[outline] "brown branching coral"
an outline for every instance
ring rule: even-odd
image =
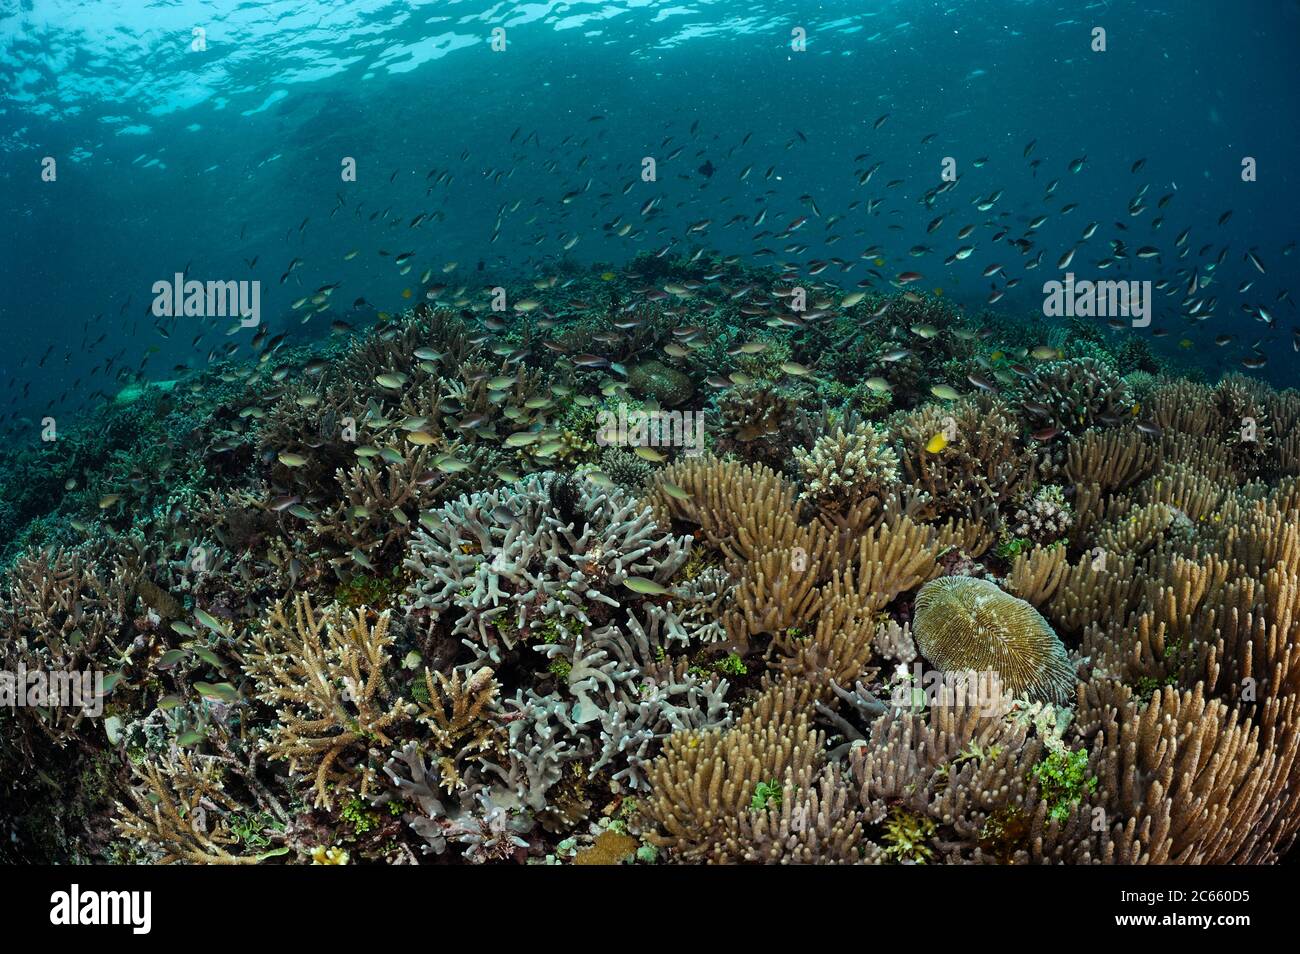
[[[294,600],[291,617],[280,603],[275,604],[267,617],[264,632],[254,636],[244,669],[255,682],[258,699],[277,707],[278,722],[272,727],[266,749],[272,758],[288,761],[291,772],[310,779],[316,805],[329,807],[339,791],[366,795],[374,786],[378,766],[371,765],[369,751],[373,745],[392,746],[392,730],[410,718],[408,704],[394,694],[384,673],[390,663],[389,610],[382,613],[373,625],[367,622],[365,610],[346,612],[336,605],[319,614],[305,594]]]
[[[1056,593],[1068,571],[1066,548],[1060,546],[1046,547],[1036,546],[1031,550],[1017,555],[1013,562],[1007,581],[1007,588],[1009,592],[1040,608]]]
[[[0,624],[4,631],[0,654],[6,671],[15,672],[20,665],[28,671],[71,676],[97,670],[121,673],[124,667],[129,667],[136,648],[130,623],[137,589],[137,573],[122,557],[107,550],[98,553],[68,550],[36,551],[21,557],[9,572],[7,590],[0,599]],[[65,744],[74,737],[85,718],[86,706],[23,707],[17,715],[24,725],[31,724],[57,744]]]
[[[1091,849],[1092,856],[1122,864],[1229,864],[1239,860],[1258,839],[1251,829],[1268,813],[1268,778],[1278,769],[1277,753],[1261,753],[1256,729],[1238,719],[1226,705],[1204,698],[1199,690],[1179,692],[1168,687],[1141,710],[1133,699],[1098,710],[1100,723],[1090,767],[1100,779],[1098,799],[1108,828],[1101,844]],[[1107,697],[1097,694],[1099,704]]]
[[[647,494],[661,521],[676,520],[699,526],[709,544],[731,559],[751,562],[763,553],[778,548],[801,548],[811,559],[820,555],[829,536],[818,525],[806,526],[799,521],[795,485],[770,468],[705,456],[690,459],[668,466]]]
[[[665,742],[663,755],[650,766],[651,791],[642,810],[647,820],[658,827],[647,836],[655,844],[670,851],[675,860],[690,863],[767,862],[817,860],[790,835],[792,819],[783,817],[756,819],[750,813],[767,815],[775,805],[806,800],[808,815],[822,797],[811,792],[823,765],[821,734],[810,726],[807,715],[798,711],[795,691],[781,684],[771,688],[728,729],[676,733]],[[818,845],[828,860],[849,860],[859,831],[857,815],[832,797],[829,812],[818,812],[802,822],[819,830],[816,839],[803,838],[804,845]],[[756,843],[750,839],[756,830],[763,834]]]
[[[872,680],[876,673],[867,666],[872,656],[877,617],[874,611],[851,586],[830,588],[823,607],[809,633],[786,630],[774,636],[772,646],[782,655],[776,667],[783,674],[803,681],[824,694],[831,684],[851,685],[860,679]]]
[[[996,398],[968,398],[945,407],[928,405],[898,417],[893,424],[896,448],[905,477],[912,485],[926,492],[937,511],[945,515],[963,516],[995,523],[998,510],[1033,483],[1036,471],[1036,456],[1021,440],[1020,427],[1005,404]],[[933,451],[935,435],[941,436],[941,447]]]
[[[1046,751],[1042,741],[1028,732],[1027,722],[1009,718],[1004,708],[977,704],[960,694],[951,704],[936,707],[929,719],[916,713],[886,714],[873,721],[867,742],[853,748],[849,759],[867,821],[881,823],[892,805],[931,822],[930,850],[948,862],[1003,863],[1027,861],[1030,832],[1042,830],[1047,807],[1037,799],[1037,788],[1029,770]],[[907,852],[899,860],[923,861],[925,857]]]
[[[465,679],[458,670],[450,678],[425,669],[425,691],[428,702],[418,702],[419,718],[430,728],[432,746],[439,752],[440,784],[451,792],[464,783],[460,764],[468,758],[480,758],[487,754],[503,756],[505,746],[504,723],[498,701],[499,686],[490,667],[482,667]]]
[[[135,784],[128,790],[135,809],[119,804],[116,826],[123,835],[162,853],[158,863],[237,865],[254,864],[289,851],[288,847],[258,850],[247,845],[247,831],[257,816],[283,831],[292,822],[287,811],[257,778],[258,753],[248,751],[226,727],[216,726],[212,737],[218,749],[215,754],[194,754],[174,748],[159,759],[149,759],[133,768]],[[246,804],[231,793],[241,788],[248,796]]]
[[[1154,445],[1134,426],[1111,429],[1090,429],[1070,444],[1066,471],[1071,481],[1078,483],[1095,483],[1106,493],[1122,490],[1151,472],[1157,461],[1158,455]]]

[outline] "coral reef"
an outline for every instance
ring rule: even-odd
[[[21,861],[234,864],[1106,863],[1278,863],[1293,849],[1300,820],[1300,399],[1237,373],[1201,383],[1170,375],[1134,334],[959,312],[934,294],[853,292],[806,280],[807,311],[792,308],[792,279],[702,253],[688,260],[645,254],[617,272],[579,269],[507,286],[517,311],[491,312],[472,289],[440,290],[410,311],[325,341],[263,347],[255,361],[220,358],[176,384],[137,383],[51,447],[23,449],[0,460],[0,653],[5,671],[35,673],[63,689],[82,672],[103,677],[89,700],[0,706],[0,859]],[[702,416],[705,446],[597,440],[600,417],[618,410]],[[997,675],[996,694],[974,694],[969,672]]]

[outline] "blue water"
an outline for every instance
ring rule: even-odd
[[[834,2],[416,2],[26,0],[0,3],[0,327],[0,429],[30,429],[24,418],[93,407],[132,373],[163,380],[227,353],[251,358],[249,329],[229,335],[225,319],[158,320],[149,312],[153,284],[183,270],[190,279],[262,281],[262,316],[272,334],[323,335],[335,317],[362,328],[381,310],[397,311],[429,267],[439,283],[476,290],[504,276],[547,273],[562,262],[623,264],[640,251],[687,255],[704,246],[761,265],[831,263],[819,279],[882,286],[907,269],[973,312],[1014,278],[994,310],[1037,313],[1061,255],[1078,244],[1072,270],[1082,278],[1169,281],[1169,293],[1157,293],[1153,349],[1215,377],[1258,349],[1270,360],[1254,373],[1283,385],[1295,383],[1295,268],[1300,10],[1294,0],[913,0]],[[947,156],[956,159],[959,183],[928,208],[921,202]],[[333,282],[332,308],[304,322],[291,303]],[[1027,254],[992,238],[1005,227],[1014,238],[1047,212]],[[1189,321],[1186,286],[1196,268],[1203,321]],[[1129,256],[1100,272],[1112,239],[1123,240]],[[1258,161],[1258,182],[1241,181],[1244,156]],[[657,159],[657,182],[640,180],[643,157]],[[1106,28],[1107,51],[1090,50],[1094,26]],[[357,181],[341,181],[343,157],[356,159]],[[410,251],[413,270],[401,276],[392,256]],[[792,51],[793,28],[806,30],[807,50]],[[41,181],[44,157],[55,159],[56,181]],[[943,264],[962,244],[975,246],[970,258]],[[495,27],[505,28],[505,51],[490,48]],[[191,50],[195,27],[205,30],[206,50]],[[1001,189],[987,213],[971,204]],[[1135,257],[1143,245],[1160,249],[1159,259]],[[1182,259],[1174,237],[1190,228]],[[1138,216],[1128,208],[1145,187]]]

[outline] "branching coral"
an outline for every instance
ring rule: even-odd
[[[791,689],[778,683],[769,688],[729,729],[679,733],[667,740],[664,753],[650,768],[651,793],[645,801],[644,814],[657,828],[647,836],[657,845],[670,851],[676,860],[688,862],[845,862],[859,859],[860,824],[857,812],[834,792],[835,775],[822,776],[821,736],[797,710],[797,697]],[[760,808],[753,805],[759,785],[780,786],[780,799],[764,799]]]
[[[349,612],[333,606],[318,614],[306,594],[294,601],[291,616],[277,603],[266,618],[264,631],[254,636],[244,669],[256,684],[258,698],[277,708],[277,723],[272,727],[266,749],[271,758],[288,761],[291,772],[310,779],[316,805],[330,807],[340,792],[366,794],[373,788],[378,767],[372,764],[370,752],[375,745],[393,745],[392,731],[411,716],[406,702],[393,693],[385,671],[390,665],[389,610],[379,615],[376,623],[368,624],[364,610]]]
[[[172,747],[160,757],[147,759],[133,768],[135,785],[128,789],[134,808],[118,804],[117,827],[122,834],[160,852],[159,863],[184,862],[194,864],[254,864],[289,851],[288,845],[274,848],[253,820],[260,817],[277,832],[274,839],[279,842],[292,820],[284,807],[257,778],[258,754],[247,750],[223,725],[211,735],[219,751],[210,755],[197,755]],[[247,804],[235,798],[231,792],[241,789],[248,795]]]
[[[846,433],[843,429],[818,438],[810,451],[795,450],[795,458],[802,473],[804,486],[799,498],[812,502],[822,513],[838,515],[857,507],[871,497],[879,497],[898,480],[898,457],[885,442],[883,434],[872,426],[863,424]]]
[[[1096,426],[1116,426],[1132,418],[1135,405],[1129,386],[1112,367],[1093,358],[1081,358],[1067,361],[1049,361],[1032,370],[1022,383],[1021,409],[1034,430],[1050,427],[1068,434],[1078,434]]]
[[[1032,484],[1036,470],[1036,456],[1021,440],[1020,428],[1007,406],[995,398],[965,399],[947,407],[928,405],[894,419],[895,446],[907,481],[926,492],[937,512],[995,523],[997,512]]]

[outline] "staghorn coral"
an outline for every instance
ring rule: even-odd
[[[107,670],[122,675],[138,652],[137,633],[131,624],[138,578],[130,563],[107,547],[70,550],[38,551],[20,558],[9,573],[6,591],[0,598],[0,623],[5,631],[0,653],[7,674],[19,670],[81,680],[81,674]],[[86,717],[88,706],[21,706],[16,715],[23,734],[36,731],[61,746],[75,739]]]
[[[674,660],[719,638],[718,601],[727,588],[725,576],[707,572],[670,590],[667,584],[690,559],[690,540],[662,532],[647,507],[617,489],[603,490],[588,481],[545,474],[528,478],[506,491],[474,495],[448,504],[413,538],[408,565],[417,575],[409,594],[413,611],[430,613],[471,651],[472,665],[535,674],[517,686],[507,763],[494,771],[525,786],[524,803],[541,813],[547,789],[561,782],[558,776],[533,777],[527,767],[537,741],[517,736],[518,726],[555,723],[545,737],[564,740],[565,750],[583,757],[586,777],[608,773],[611,783],[636,789],[644,785],[643,765],[671,731],[727,722],[726,682],[695,675]]]
[[[430,747],[438,753],[441,783],[450,793],[463,783],[461,765],[468,760],[502,755],[505,744],[502,713],[498,699],[499,686],[490,667],[482,667],[464,679],[458,670],[449,678],[440,672],[425,671],[424,700],[416,703],[420,715],[416,717],[430,728]]]
[[[315,804],[330,808],[340,792],[366,794],[374,785],[378,767],[371,764],[370,749],[375,744],[391,744],[393,730],[411,717],[407,702],[394,694],[384,671],[390,667],[389,650],[393,640],[389,633],[390,611],[383,611],[373,625],[368,623],[366,610],[345,611],[335,605],[318,614],[305,593],[293,602],[291,617],[279,602],[272,607],[262,632],[254,636],[244,669],[256,685],[258,698],[276,708],[278,721],[270,731],[266,749],[271,758],[287,761],[291,772],[309,780]]]
[[[1073,691],[1075,676],[1063,646],[1045,619],[1030,604],[1011,596],[989,581],[967,577],[947,577],[929,582],[916,594],[914,636],[920,653],[945,672],[968,670],[997,673],[1010,693],[1034,701],[1065,702]]]
[[[197,756],[174,748],[160,758],[147,760],[133,768],[136,785],[128,789],[134,808],[118,803],[116,825],[120,833],[159,852],[158,863],[237,865],[255,864],[290,852],[291,846],[268,847],[272,842],[282,842],[292,820],[285,808],[257,779],[257,753],[247,752],[226,729],[220,733],[218,754]],[[247,803],[234,798],[231,793],[242,788],[248,795]],[[268,838],[253,826],[270,826],[272,838]]]

